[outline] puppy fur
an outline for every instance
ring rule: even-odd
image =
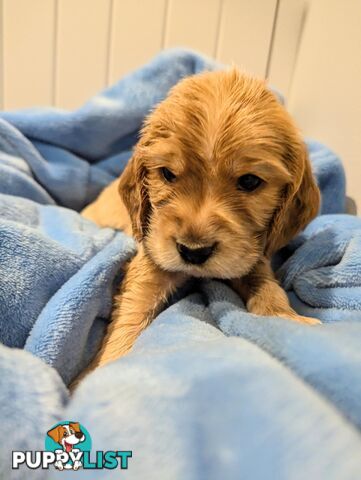
[[[244,74],[235,68],[225,71],[207,72],[184,79],[172,89],[169,96],[148,116],[132,158],[120,178],[105,189],[96,201],[84,210],[83,215],[102,226],[120,228],[133,235],[139,244],[138,253],[127,266],[125,278],[115,299],[111,322],[101,348],[89,369],[103,365],[127,353],[140,333],[163,308],[168,297],[190,277],[224,279],[240,294],[250,312],[262,315],[271,315],[309,324],[320,323],[315,319],[299,316],[290,306],[286,295],[275,279],[269,260],[273,253],[284,246],[316,216],[319,208],[319,191],[313,178],[306,148],[291,118],[263,81]],[[184,261],[179,252],[179,244],[191,249],[212,247],[212,254],[203,264],[195,264]],[[238,178],[250,174],[261,178],[261,184],[251,192],[239,189]],[[170,171],[171,178],[165,178],[164,167]]]

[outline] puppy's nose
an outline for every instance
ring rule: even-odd
[[[81,439],[83,437],[83,433],[81,432],[75,432],[75,435],[77,439]]]
[[[180,255],[185,262],[198,265],[202,264],[212,255],[215,245],[215,244],[209,246],[198,248],[193,249],[177,242],[177,249]]]

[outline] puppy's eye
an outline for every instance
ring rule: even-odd
[[[237,188],[242,191],[249,192],[251,192],[258,188],[263,182],[263,180],[257,176],[252,174],[247,174],[238,178],[237,184]]]
[[[176,175],[167,168],[166,167],[162,167],[160,170],[162,175],[167,182],[172,182],[176,179]]]
[[[63,437],[67,437],[68,436],[68,432],[66,430],[65,432],[64,430]]]

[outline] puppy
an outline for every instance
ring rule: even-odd
[[[261,315],[275,316],[308,324],[317,324],[318,320],[300,316],[290,307],[287,296],[275,279],[270,264],[271,255],[284,246],[316,216],[319,208],[320,195],[312,174],[306,148],[291,118],[262,80],[253,78],[234,68],[227,71],[207,72],[184,79],[172,89],[169,96],[148,116],[132,158],[120,178],[109,186],[96,201],[84,210],[83,215],[101,225],[119,228],[134,236],[138,243],[138,252],[128,265],[120,290],[115,299],[111,322],[100,350],[89,369],[106,364],[129,351],[137,337],[163,308],[168,297],[190,277],[224,279],[238,292],[250,312]]]
[[[85,436],[81,430],[79,423],[71,423],[68,425],[59,425],[46,433],[54,440],[54,441],[62,446],[63,450],[68,453],[73,452],[79,452],[79,449],[74,448],[75,445],[84,441],[85,440]],[[78,470],[82,466],[82,462],[80,460],[76,460],[73,465],[71,469]],[[57,469],[62,470],[69,467],[64,467],[63,463],[59,460],[55,465]]]

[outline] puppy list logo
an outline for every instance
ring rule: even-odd
[[[97,469],[114,469],[118,467],[122,469],[128,469],[128,459],[132,457],[132,451],[96,451],[92,458],[90,453],[92,444],[90,435],[83,425],[78,422],[67,421],[58,423],[47,432],[45,440],[45,451],[12,451],[12,469],[18,469],[23,466],[33,469],[48,469],[52,465],[59,470]]]

